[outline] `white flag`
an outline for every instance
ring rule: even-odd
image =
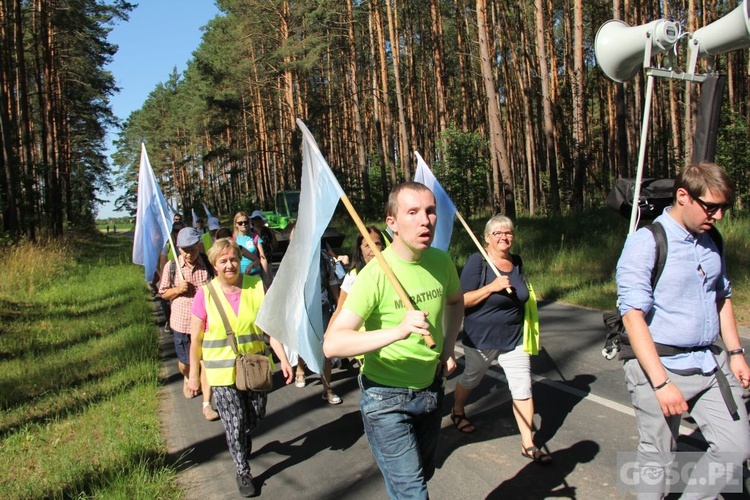
[[[144,266],[145,280],[151,282],[157,269],[160,253],[168,237],[169,230],[165,216],[167,205],[162,193],[157,183],[146,152],[145,144],[142,144],[139,172],[137,202],[137,209],[132,258],[133,263]]]
[[[197,227],[197,221],[198,217],[194,209],[195,208],[191,208],[192,214],[192,227],[195,228]]]
[[[435,230],[435,235],[431,246],[448,252],[452,232],[454,219],[457,209],[446,192],[435,177],[419,153],[415,151],[417,162],[417,168],[415,172],[414,181],[421,183],[430,188],[434,195],[436,200],[437,212],[437,224]]]
[[[299,214],[293,236],[272,284],[257,315],[256,324],[264,331],[299,354],[314,373],[322,373],[324,360],[322,348],[324,330],[322,312],[320,272],[321,262],[321,238],[333,215],[339,200],[344,193],[318,148],[312,135],[302,121],[297,118],[297,123],[303,134],[302,149],[303,159]]]
[[[213,218],[213,217],[204,201],[202,202],[206,215],[206,220]]]

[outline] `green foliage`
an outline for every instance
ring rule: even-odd
[[[168,461],[157,413],[160,363],[151,305],[147,299],[141,269],[130,262],[131,239],[96,236],[70,243],[66,248],[25,245],[4,250],[1,256],[5,271],[14,277],[29,275],[24,281],[8,284],[6,279],[0,292],[0,317],[3,323],[0,353],[0,459],[4,465],[0,477],[0,498],[178,498],[182,495],[175,482],[175,468]]]
[[[443,187],[450,195],[452,200],[462,214],[472,214],[491,205],[490,194],[487,190],[487,177],[490,173],[489,169],[488,150],[487,142],[478,131],[464,132],[453,124],[442,133],[439,145],[442,156],[435,166],[435,174]]]
[[[749,207],[750,202],[750,180],[747,174],[750,169],[750,126],[746,117],[725,108],[717,143],[716,162],[726,169],[734,184],[736,201],[741,208]]]

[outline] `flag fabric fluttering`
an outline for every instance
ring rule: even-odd
[[[445,190],[443,188],[419,153],[415,151],[417,162],[417,168],[415,172],[414,181],[424,184],[433,192],[436,199],[437,213],[437,224],[433,241],[432,246],[441,250],[448,251],[453,229],[454,219],[457,209]]]
[[[132,262],[144,266],[145,280],[151,282],[157,269],[160,253],[168,237],[169,230],[166,220],[166,215],[168,208],[164,197],[157,183],[146,151],[145,144],[142,143],[138,182],[137,208],[132,257]]]
[[[174,207],[170,201],[166,202],[167,209],[165,213],[166,216],[168,221],[173,221],[174,217],[177,213],[179,213],[177,209]]]
[[[300,355],[314,373],[322,373],[324,361],[322,346],[324,330],[322,312],[320,274],[321,238],[333,215],[340,198],[344,195],[343,191],[319,149],[312,135],[302,121],[297,118],[297,123],[303,134],[302,147],[303,161],[299,210],[299,214],[292,238],[271,286],[257,315],[256,322],[261,329]]]
[[[202,202],[206,215],[206,220],[213,218],[213,217],[204,201]]]

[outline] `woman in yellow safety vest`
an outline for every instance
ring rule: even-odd
[[[248,461],[252,449],[251,434],[265,416],[267,393],[261,392],[239,391],[235,385],[235,364],[236,356],[227,338],[226,330],[218,309],[206,286],[199,289],[193,302],[192,311],[190,360],[196,364],[191,366],[188,386],[196,391],[199,384],[199,375],[197,369],[202,358],[208,381],[214,392],[215,405],[225,428],[227,443],[237,469],[237,483],[241,496],[253,496],[256,492]],[[240,248],[230,237],[216,240],[208,252],[208,258],[216,271],[216,277],[212,282],[237,340],[237,349],[240,354],[268,352],[264,334],[254,322],[264,296],[264,288],[260,277],[240,273]],[[280,361],[281,369],[287,384],[292,381],[293,372],[282,346],[276,339],[270,338],[270,346]]]

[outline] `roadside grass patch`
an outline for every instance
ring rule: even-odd
[[[131,239],[93,236],[60,245],[35,246],[27,243],[3,250],[0,256],[4,269],[17,279],[0,287],[0,317],[4,324],[0,337],[0,461],[5,465],[0,472],[0,498],[180,498],[182,494],[175,481],[175,468],[168,461],[157,413],[159,380],[158,337],[140,267],[130,264]]]

